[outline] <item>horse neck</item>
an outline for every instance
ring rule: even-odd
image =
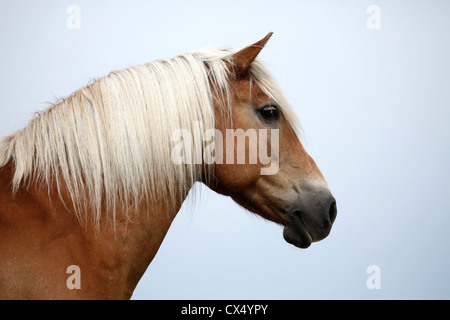
[[[32,182],[28,187],[21,187],[13,198],[10,184],[14,167],[10,164],[0,169],[0,233],[2,237],[0,244],[0,297],[27,298],[81,298],[85,299],[96,298],[129,298],[138,282],[155,255],[160,245],[183,201],[184,197],[178,197],[176,206],[170,209],[162,203],[157,202],[151,203],[133,222],[122,212],[117,212],[115,224],[103,218],[99,230],[92,225],[82,228],[67,201],[61,201],[58,192],[52,191],[48,195],[48,189]],[[80,276],[81,289],[68,289],[67,280],[70,275],[66,271],[71,264],[80,267]],[[24,280],[23,274],[29,274],[33,280]],[[14,288],[14,290],[3,290],[6,288]],[[107,216],[105,211],[102,216]]]

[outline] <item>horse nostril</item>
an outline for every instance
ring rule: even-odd
[[[337,209],[336,202],[334,199],[330,206],[329,211],[329,218],[331,222],[332,224],[336,218],[337,213]]]

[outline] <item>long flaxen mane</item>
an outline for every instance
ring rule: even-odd
[[[170,154],[171,134],[180,127],[190,131],[196,121],[201,121],[204,129],[214,128],[215,120],[213,103],[218,94],[222,95],[224,115],[230,114],[230,81],[233,49],[212,50],[207,49],[189,53],[167,60],[162,60],[130,67],[95,80],[42,112],[37,113],[25,128],[4,138],[0,151],[0,168],[13,161],[15,169],[12,184],[13,193],[31,180],[50,187],[54,181],[59,192],[62,187],[68,192],[79,219],[90,220],[99,225],[103,210],[114,219],[119,208],[130,212],[154,201],[162,201],[170,205],[174,203],[174,197],[187,194],[195,181],[210,179],[213,172],[200,165],[177,165],[172,162]],[[250,75],[251,82],[260,87],[268,96],[279,104],[287,121],[295,129],[297,124],[295,116],[274,80],[270,76],[260,61],[256,60],[251,66]]]

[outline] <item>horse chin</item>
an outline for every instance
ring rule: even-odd
[[[300,223],[295,225],[290,224],[286,225],[283,231],[283,236],[286,241],[291,244],[297,247],[305,249],[309,247],[313,241],[311,236],[306,227]]]

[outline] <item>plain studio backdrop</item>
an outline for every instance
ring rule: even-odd
[[[204,47],[244,47],[262,38],[271,30],[274,34],[260,56],[279,83],[300,119],[303,129],[302,142],[323,173],[337,201],[338,215],[330,236],[303,251],[284,242],[281,227],[247,212],[228,198],[219,195],[204,187],[199,196],[188,199],[173,223],[158,253],[134,292],[133,299],[407,299],[450,298],[450,41],[450,1],[355,0],[351,1],[109,1],[53,1],[1,0],[0,5],[0,133],[5,133],[23,128],[35,112],[75,91],[92,79],[126,67],[176,55]]]

